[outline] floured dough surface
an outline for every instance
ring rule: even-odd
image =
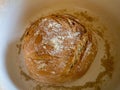
[[[48,16],[39,19],[33,23],[31,25],[26,31],[23,38],[22,43],[22,47],[25,63],[31,77],[37,81],[38,81],[45,84],[59,85],[65,82],[67,82],[75,80],[83,76],[90,66],[94,59],[96,55],[97,51],[97,44],[95,36],[94,38],[94,33],[90,30],[86,30],[86,28],[81,24],[77,18],[71,15],[67,14],[61,15],[53,14]]]

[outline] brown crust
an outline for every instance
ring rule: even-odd
[[[86,30],[84,26],[80,24],[80,21],[76,18],[73,16],[65,14],[66,15],[50,15],[42,18],[34,22],[26,31],[23,38],[22,43],[22,47],[26,65],[27,68],[30,73],[31,77],[40,82],[55,85],[62,84],[60,83],[72,81],[79,78],[83,75],[84,75],[87,70],[93,61],[96,55],[97,51],[97,46],[96,39],[93,35],[92,31],[88,30]]]

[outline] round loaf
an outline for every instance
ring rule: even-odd
[[[80,20],[75,17],[71,15],[67,14],[62,15],[52,14],[53,15],[46,16],[39,19],[33,23],[31,25],[26,31],[23,38],[22,43],[22,47],[25,63],[26,66],[29,72],[31,77],[37,81],[38,81],[44,84],[57,85],[59,85],[63,83],[73,81],[80,78],[82,76],[83,76],[90,66],[94,59],[96,55],[97,51],[97,43],[92,31],[86,29],[80,22]]]

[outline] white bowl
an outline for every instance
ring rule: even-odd
[[[120,90],[120,54],[120,9],[119,11],[120,5],[119,7],[120,1],[118,0],[33,0],[1,0],[0,3],[0,48],[0,90],[28,90],[28,89],[31,84],[31,82],[24,82],[21,78],[18,72],[18,66],[16,63],[18,59],[17,54],[16,44],[22,35],[25,30],[25,28],[28,23],[33,21],[34,17],[33,13],[30,13],[30,12],[26,14],[26,10],[34,8],[33,10],[38,9],[39,13],[44,12],[46,11],[44,10],[51,10],[51,8],[53,8],[58,7],[56,8],[67,6],[75,7],[84,8],[91,11],[92,12],[97,16],[101,18],[102,22],[105,23],[108,28],[112,34],[112,40],[115,47],[114,50],[115,50],[114,59],[114,71],[113,76],[109,83],[105,84],[107,85],[101,90]],[[26,17],[28,14],[28,18]]]

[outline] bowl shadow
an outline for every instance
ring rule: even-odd
[[[17,41],[13,41],[10,43],[9,44],[7,48],[6,55],[6,61],[5,62],[7,73],[9,77],[12,82],[16,87],[17,89],[24,90],[23,88],[25,87],[22,80],[20,76],[20,73],[18,61],[19,60],[18,55],[18,51],[16,45],[17,45]]]

